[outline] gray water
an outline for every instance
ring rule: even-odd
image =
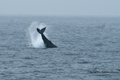
[[[0,19],[0,80],[119,80],[120,78],[120,18],[106,18],[74,17],[13,17],[1,16]],[[34,47],[30,45],[30,38],[26,35],[28,35],[28,30],[29,26],[35,21],[42,23],[47,24],[47,28],[46,32],[48,36],[48,37],[54,44],[58,46],[58,48],[50,48],[46,49],[42,48],[34,48]]]

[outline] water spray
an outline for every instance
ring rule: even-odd
[[[28,28],[30,40],[31,47],[32,46],[35,48],[45,48],[45,45],[40,34],[36,31],[37,28],[41,28],[40,29],[46,26],[46,25],[42,23],[43,24],[41,24],[37,22],[32,22],[29,28]],[[46,33],[45,32],[45,34],[46,34]]]

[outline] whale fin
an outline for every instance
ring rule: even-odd
[[[46,29],[46,26],[45,28],[42,28],[41,31],[43,34]]]
[[[40,34],[43,34],[46,28],[47,27],[43,28],[40,30],[38,27],[37,30]]]

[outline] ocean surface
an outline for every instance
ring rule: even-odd
[[[1,16],[0,19],[0,80],[120,80],[120,18],[102,18],[96,17],[51,17],[47,16],[35,17],[25,17],[5,16]],[[37,47],[37,48],[32,45],[31,44],[30,39],[31,39],[28,35],[30,34],[28,30],[29,28],[35,22],[46,25],[46,31],[45,31],[49,40],[51,40],[54,44],[58,46],[58,48],[45,48]]]

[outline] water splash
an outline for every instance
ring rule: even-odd
[[[45,45],[40,34],[37,32],[36,28],[40,28],[40,29],[46,26],[45,24],[41,23],[41,24],[37,22],[32,22],[29,28],[28,29],[30,40],[30,44],[35,48],[45,48]]]

